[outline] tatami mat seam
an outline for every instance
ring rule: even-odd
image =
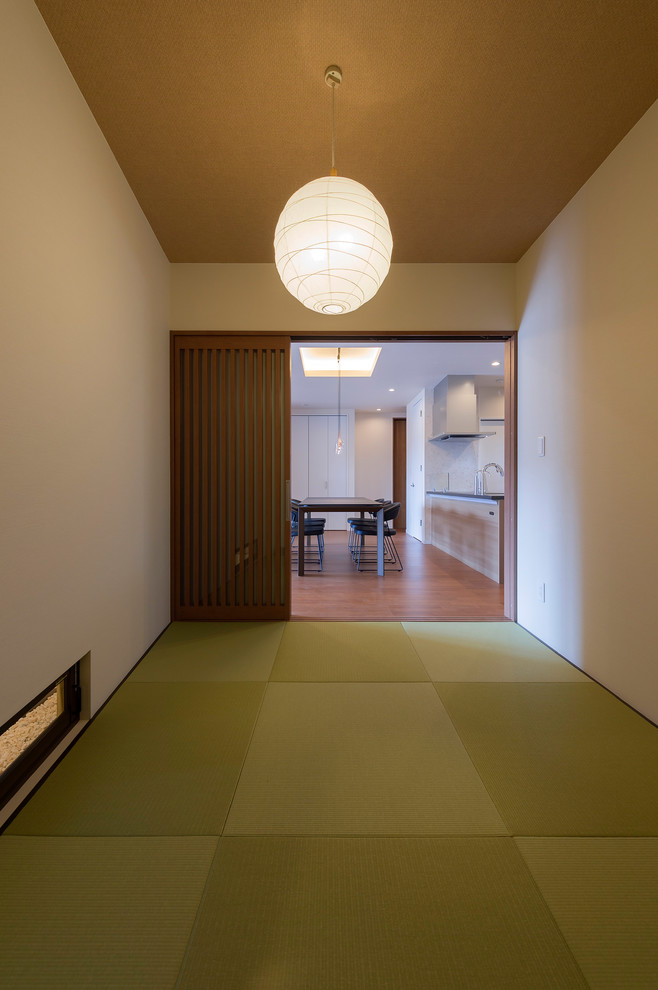
[[[457,734],[460,741],[477,776],[509,832],[511,838],[515,837],[510,831],[510,825],[503,812],[487,785],[478,768],[474,762],[466,743],[462,737],[456,724],[442,700],[437,687],[444,682],[431,680],[431,682],[435,689],[437,696]],[[488,683],[480,681],[477,682],[468,681],[464,682],[449,682],[452,683],[459,683],[464,685],[468,685],[476,683]]]
[[[404,621],[402,621],[401,624],[402,629],[410,644],[418,660],[425,671],[430,682],[432,682],[431,673],[423,661],[422,657],[418,651],[414,642],[414,640],[406,628]]]
[[[509,835],[512,839],[566,839],[575,841],[582,840],[599,839],[615,841],[620,840],[632,842],[638,839],[658,839],[658,835],[653,833],[643,832],[638,834],[598,832],[578,833],[577,834],[564,832],[545,832],[540,834],[525,832],[514,832]]]
[[[403,842],[425,839],[434,842],[456,839],[477,843],[483,840],[499,840],[506,843],[515,840],[513,835],[491,832],[484,832],[475,834],[460,832],[449,832],[438,834],[434,832],[403,833],[397,832],[328,832],[324,833],[303,831],[295,832],[263,832],[254,833],[233,833],[217,836],[188,836],[192,838],[217,838],[222,841],[237,840],[260,841],[268,838],[277,841],[309,840],[314,842],[328,840],[339,842],[348,839],[363,842],[371,840],[377,842],[397,839]],[[518,836],[522,838],[537,838],[534,836]],[[175,839],[181,836],[170,836]],[[546,839],[546,835],[538,838]]]
[[[571,946],[568,941],[566,936],[539,886],[537,881],[515,840],[517,836],[511,836],[513,842],[519,856],[530,879],[532,885],[538,897],[545,906],[548,914],[552,920],[553,925],[561,940],[566,951],[573,961],[574,965],[582,975],[585,984],[590,985]]]
[[[424,680],[406,680],[402,681],[395,679],[370,679],[364,678],[357,680],[353,680],[317,679],[311,680],[288,679],[279,681],[275,680],[266,683],[270,684],[293,685],[336,685],[340,684],[348,686],[357,684],[370,685],[378,685],[383,684],[404,686],[410,684],[425,684],[429,682]]]
[[[213,857],[209,866],[204,885],[195,914],[194,920],[191,926],[179,969],[173,989],[178,990],[189,958],[194,937],[199,925],[199,921],[206,900],[221,839],[221,836],[217,836],[217,840]]]
[[[239,771],[230,801],[228,804],[222,825],[222,830],[221,835],[225,835],[225,830],[242,776],[251,745],[269,686],[269,678],[268,681],[264,682],[265,688],[262,694],[256,715],[254,719],[248,741],[245,748]]]
[[[489,789],[478,768],[474,762],[470,752],[451,715],[440,696],[437,685],[444,682],[431,681],[438,699],[455,731],[471,765],[498,814],[508,830],[508,836],[511,836],[510,826],[497,802]],[[474,682],[458,682],[463,684],[476,683]]]

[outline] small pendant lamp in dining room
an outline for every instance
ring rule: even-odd
[[[340,346],[337,349],[337,359],[338,369],[337,373],[338,383],[338,432],[335,450],[338,456],[341,452],[343,445],[341,426],[341,383],[340,360]]]
[[[335,90],[342,80],[342,70],[337,66],[329,66],[325,71],[325,81],[332,91],[331,125],[332,161],[330,175],[313,180],[299,189],[286,203],[276,227],[274,241],[276,267],[285,287],[308,308],[321,314],[338,315],[354,311],[376,294],[390,267],[392,240],[388,219],[382,206],[367,188],[354,180],[338,175],[335,165],[335,135],[334,116]]]

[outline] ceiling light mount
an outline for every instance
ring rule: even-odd
[[[334,87],[341,84],[342,80],[342,71],[340,67],[336,65],[331,65],[326,68],[325,73],[325,82],[329,87]]]

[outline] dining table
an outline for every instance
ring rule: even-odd
[[[366,512],[376,515],[377,525],[377,573],[379,577],[384,577],[384,511],[385,505],[381,502],[369,498],[356,496],[308,496],[304,499],[299,501],[298,510],[298,541],[300,549],[298,556],[298,576],[304,576],[304,530],[305,518],[313,512],[345,512],[358,513],[363,518]]]

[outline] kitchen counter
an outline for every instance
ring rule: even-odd
[[[428,490],[425,494],[429,496],[462,499],[468,499],[482,501],[500,500],[504,499],[504,494],[500,493],[486,493],[482,495],[476,495],[472,492],[457,492],[451,491],[449,492],[433,490]]]
[[[503,583],[503,549],[504,495],[493,493],[475,495],[471,492],[442,492],[427,491],[427,514],[430,524],[431,544],[499,583]]]

